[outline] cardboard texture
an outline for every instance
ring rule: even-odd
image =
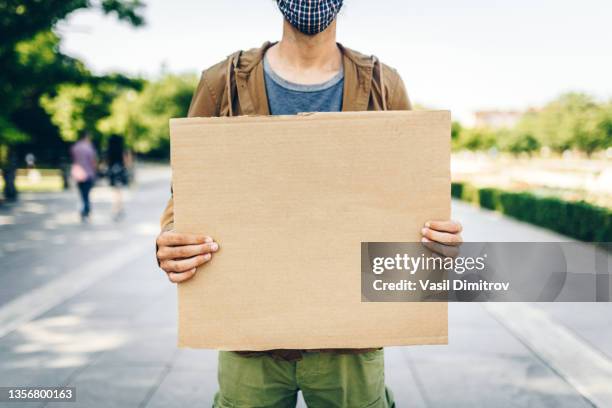
[[[179,285],[179,346],[231,350],[362,348],[382,346],[447,343],[447,305],[443,303],[370,303],[361,301],[360,277],[361,241],[386,242],[420,241],[420,228],[427,219],[450,219],[450,113],[446,111],[320,113],[294,116],[174,119],[170,121],[175,221],[176,231],[204,233],[216,238],[221,250],[189,281]]]

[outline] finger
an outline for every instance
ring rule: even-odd
[[[190,270],[182,273],[175,273],[171,272],[167,274],[170,281],[174,283],[180,283],[192,278],[195,274],[196,272],[196,268],[194,268]]]
[[[212,242],[214,243],[195,245],[173,246],[163,246],[158,249],[157,256],[158,260],[169,260],[189,258],[199,255],[216,252],[219,248],[218,243]]]
[[[213,242],[212,238],[201,234],[178,233],[170,231],[160,234],[157,240],[157,246],[171,246],[194,245],[208,243]]]
[[[459,250],[457,246],[453,246],[445,245],[432,241],[424,237],[421,241],[423,245],[434,253],[440,255],[444,257],[449,257],[454,258],[459,255]]]
[[[446,245],[451,245],[455,246],[459,245],[463,242],[460,234],[455,234],[451,233],[441,232],[428,228],[422,228],[422,234],[426,239],[427,237],[430,241],[434,241]]]
[[[206,253],[208,254],[200,255],[188,259],[172,260],[163,260],[160,264],[161,268],[168,273],[173,272],[180,273],[188,271],[201,265],[207,262],[211,259],[211,253]]]
[[[462,225],[458,221],[450,220],[444,221],[429,221],[425,223],[425,227],[438,231],[445,232],[454,233],[458,233],[462,232]]]

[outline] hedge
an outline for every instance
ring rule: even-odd
[[[500,200],[500,191],[494,188],[483,188],[478,190],[478,202],[481,207],[493,210],[497,210],[499,206]]]
[[[498,211],[514,218],[547,228],[579,240],[591,242],[612,242],[612,210],[593,205],[583,201],[576,202],[566,201],[553,197],[542,197],[526,192],[510,192],[492,188],[477,188],[467,183],[456,183],[451,184],[451,195],[456,198],[477,204],[484,208]]]

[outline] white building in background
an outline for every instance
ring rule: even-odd
[[[491,110],[486,111],[477,111],[473,113],[473,121],[474,127],[483,127],[495,129],[506,128],[510,128],[516,125],[524,113],[521,111],[511,111]]]

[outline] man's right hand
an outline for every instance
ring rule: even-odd
[[[197,234],[187,234],[167,231],[161,233],[157,238],[157,258],[160,266],[166,273],[171,282],[178,283],[185,281],[191,278],[195,275],[197,267],[211,260],[213,253],[219,250],[219,245],[212,238],[208,236]]]

